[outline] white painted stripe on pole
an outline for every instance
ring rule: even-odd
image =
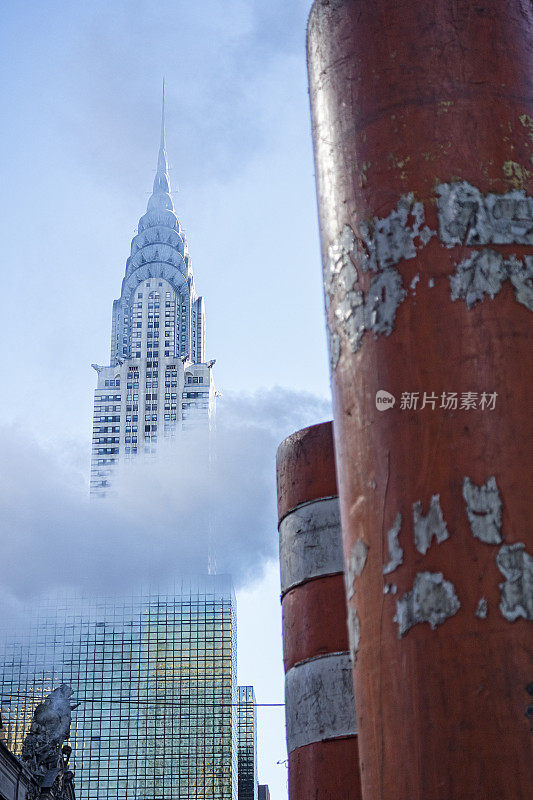
[[[280,564],[282,593],[295,586],[309,579],[343,571],[343,560],[339,502],[336,498],[321,499],[296,508],[283,519],[280,525]]]
[[[286,727],[288,752],[312,743],[353,735],[357,733],[351,662],[348,652],[341,652],[318,657],[301,663],[293,667],[287,672],[285,682],[286,714]]]

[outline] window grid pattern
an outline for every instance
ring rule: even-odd
[[[184,580],[165,592],[147,590],[130,598],[107,597],[103,599],[71,598],[42,605],[33,617],[23,641],[6,640],[0,652],[2,718],[4,722],[6,745],[19,754],[36,705],[54,688],[64,682],[71,684],[80,705],[74,712],[70,740],[78,800],[93,800],[97,798],[179,800],[210,798],[214,800],[237,800],[237,715],[235,599],[229,580],[222,576],[210,576],[195,582]]]
[[[256,701],[253,686],[238,686],[238,800],[257,800],[257,734],[256,711]]]

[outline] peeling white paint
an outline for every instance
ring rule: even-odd
[[[383,588],[383,592],[384,594],[388,594],[389,592],[393,594],[396,594],[397,590],[397,586],[394,584],[385,584]]]
[[[397,309],[408,293],[403,289],[402,278],[396,269],[390,268],[372,278],[365,300],[364,321],[366,330],[371,331],[376,334],[390,335],[394,328]]]
[[[402,517],[401,513],[399,511],[391,528],[387,534],[388,545],[390,558],[389,562],[383,566],[383,574],[389,574],[392,572],[403,563],[403,550],[399,544],[399,535],[401,527]]]
[[[326,304],[329,308],[332,297],[337,294],[339,298],[334,313],[334,325],[329,331],[330,360],[333,370],[337,366],[342,346],[341,335],[348,341],[351,352],[357,352],[361,345],[363,336],[366,330],[379,334],[389,335],[393,330],[397,308],[406,296],[399,273],[392,267],[372,278],[366,296],[358,285],[358,273],[351,258],[366,259],[357,249],[357,240],[350,226],[345,226],[338,240],[330,246],[328,263],[325,275]]]
[[[352,675],[352,667],[348,653],[340,652],[317,657],[295,665],[287,672],[285,681],[287,746],[289,754],[297,748],[316,742],[343,737],[356,735],[357,731]]]
[[[450,277],[451,296],[452,302],[460,298],[464,299],[468,308],[483,300],[487,294],[492,300],[500,290],[503,282],[508,275],[502,255],[493,250],[484,249],[473,253],[470,257],[463,260],[457,265],[456,273]]]
[[[367,560],[368,547],[363,540],[359,539],[354,544],[351,555],[348,559],[345,566],[345,584],[347,599],[351,599],[354,593],[354,580],[361,575]]]
[[[364,316],[363,295],[360,289],[355,286],[358,281],[357,271],[352,260],[357,257],[357,243],[355,235],[350,226],[345,225],[337,241],[333,242],[329,248],[329,256],[324,273],[324,279],[326,306],[328,308],[332,298],[336,293],[340,292],[340,299],[335,311],[335,320],[336,328],[329,329],[329,339],[330,359],[333,370],[337,365],[341,350],[341,340],[339,334],[341,333],[352,343],[351,348],[354,353],[360,346],[360,340],[364,331]]]
[[[436,187],[440,240],[448,247],[460,245],[507,244],[533,244],[533,198],[527,196],[523,190],[512,190],[503,194],[490,193],[484,196],[478,189],[467,182],[444,183]]]
[[[503,194],[490,193],[484,196],[477,188],[464,181],[450,184],[441,184],[437,187],[440,240],[448,247],[460,245],[513,244],[533,244],[533,198],[527,196],[523,190],[513,190]],[[525,256],[525,263],[512,255],[507,261],[502,254],[490,249],[483,249],[473,253],[458,264],[455,275],[450,277],[452,300],[464,298],[469,309],[487,295],[493,298],[500,291],[503,281],[509,277],[514,287],[517,301],[533,311],[533,256]]]
[[[357,289],[347,292],[339,302],[334,313],[337,331],[341,331],[349,343],[351,352],[357,352],[361,345],[363,335],[365,331],[365,322],[364,299],[363,293]]]
[[[283,593],[309,579],[343,572],[344,568],[340,522],[339,498],[334,497],[313,501],[291,511],[281,522],[279,528],[281,588]]]
[[[442,573],[423,572],[417,574],[412,590],[396,601],[397,611],[394,620],[398,625],[398,637],[400,638],[404,635],[416,624],[428,622],[433,630],[458,611],[460,606],[453,584],[443,578]]]
[[[475,616],[481,619],[486,619],[488,614],[488,606],[486,598],[482,597],[479,601],[476,608]]]
[[[467,477],[464,478],[462,490],[466,505],[466,510],[473,536],[488,544],[498,545],[504,540],[501,534],[501,515],[502,503],[499,495],[495,477],[491,476],[485,484],[478,487]]]
[[[337,240],[331,243],[328,250],[328,259],[324,273],[326,304],[328,309],[332,299],[337,294],[338,301],[335,310],[333,327],[329,326],[330,358],[333,370],[337,366],[342,346],[342,336],[348,341],[351,352],[357,352],[361,346],[365,331],[370,331],[377,335],[390,335],[394,327],[397,308],[406,296],[401,276],[395,267],[400,261],[416,257],[417,249],[424,246],[434,234],[426,225],[423,204],[415,202],[413,193],[400,198],[397,207],[385,218],[375,218],[369,223],[359,223],[359,240],[350,226],[345,225]],[[378,273],[371,280],[366,296],[359,285],[359,278],[355,264],[364,272],[369,270]]]
[[[483,249],[473,252],[470,256],[457,264],[455,274],[450,276],[451,298],[454,301],[460,298],[464,299],[468,308],[473,307],[476,303],[484,300],[485,294],[493,298],[500,291],[504,281],[508,278],[514,287],[516,300],[533,312],[533,256],[525,256],[525,263],[513,254],[506,260],[502,254],[490,249]]]
[[[355,608],[351,605],[348,606],[347,623],[350,652],[350,657],[353,665],[355,664],[360,644],[360,622]]]
[[[511,258],[508,263],[508,268],[509,278],[515,290],[515,296],[517,301],[525,306],[533,312],[533,256],[525,256],[524,260],[525,264],[517,258]]]
[[[360,223],[359,230],[364,246],[360,255],[360,263],[363,270],[385,270],[400,263],[400,261],[415,258],[417,253],[416,239],[420,240],[419,248],[425,245],[435,232],[430,230],[425,224],[425,217],[423,203],[414,200],[414,195],[410,193],[401,197],[396,207],[387,217],[381,218],[376,217],[369,223]]]
[[[414,258],[435,234],[425,223],[424,206],[410,193],[401,197],[395,209],[385,218],[374,217],[370,222],[360,222],[357,236],[349,225],[344,226],[338,238],[330,244],[324,271],[326,307],[330,306],[333,296],[337,298],[334,317],[328,324],[330,363],[333,371],[338,365],[344,338],[353,354],[360,349],[365,332],[390,335],[394,328],[397,309],[407,296],[401,276],[396,267],[400,262]],[[463,182],[443,183],[437,187],[437,199],[440,241],[449,248],[459,245],[514,244],[533,244],[533,199],[520,190],[513,190],[504,194],[489,193],[485,196],[474,186]],[[533,256],[525,256],[523,262],[514,255],[507,259],[500,253],[488,248],[473,252],[457,264],[455,274],[450,276],[451,300],[464,299],[469,309],[486,297],[495,298],[507,277],[512,282],[518,302],[533,311]],[[374,272],[368,291],[364,293],[359,283],[358,267],[363,272]],[[411,281],[410,287],[414,295],[420,276],[419,272]],[[435,286],[434,278],[428,280],[429,289]]]
[[[357,280],[357,273],[353,263],[351,257],[355,259],[357,255],[356,238],[354,233],[350,226],[345,225],[337,241],[333,242],[329,247],[329,255],[327,269],[324,276],[326,295],[326,302],[335,291],[337,282],[346,287],[345,291],[349,290]],[[349,275],[353,276],[350,284]],[[344,270],[342,278],[340,277]]]
[[[434,535],[439,544],[449,538],[449,535],[440,505],[440,495],[432,495],[427,516],[422,515],[422,505],[420,501],[414,502],[413,507],[414,539],[416,548],[420,553],[425,554],[430,546]]]
[[[341,343],[339,335],[334,331],[330,333],[328,338],[329,344],[330,367],[333,371],[336,368],[340,357],[341,347]]]
[[[533,620],[533,557],[525,551],[525,543],[516,543],[511,545],[503,545],[498,552],[496,559],[497,566],[506,579],[504,583],[500,584],[501,595],[500,610],[503,616],[510,622],[522,617],[528,620]]]

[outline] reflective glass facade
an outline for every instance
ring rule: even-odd
[[[169,591],[145,591],[128,598],[66,598],[43,604],[33,615],[30,628],[15,643],[11,636],[0,648],[1,703],[6,745],[18,754],[35,706],[53,688],[66,681],[74,688],[79,707],[74,711],[70,742],[78,800],[141,798],[148,800],[236,799],[238,715],[236,675],[236,626],[235,599],[230,580],[224,576],[207,576],[201,579],[178,581]]]
[[[256,713],[256,701],[253,686],[238,686],[238,800],[257,800],[258,795],[257,768],[257,736]]]

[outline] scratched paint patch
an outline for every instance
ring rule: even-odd
[[[363,540],[359,539],[354,543],[351,555],[347,561],[344,574],[347,599],[350,600],[354,593],[354,582],[355,578],[360,576],[366,564],[368,550],[369,548]]]
[[[433,630],[459,611],[460,604],[453,585],[450,581],[445,580],[442,573],[421,572],[417,574],[412,590],[396,601],[397,611],[394,620],[398,625],[398,638],[402,637],[416,624],[427,622]]]
[[[486,598],[482,597],[479,601],[476,608],[475,616],[481,619],[486,619],[488,614],[488,606]]]
[[[533,621],[533,558],[525,549],[525,543],[516,543],[511,545],[503,545],[498,552],[496,559],[497,567],[507,580],[499,586],[501,593],[500,612],[509,621],[514,621],[520,617]]]
[[[414,502],[413,507],[414,539],[416,548],[420,553],[425,554],[431,545],[434,536],[439,544],[449,538],[449,534],[440,505],[440,495],[432,495],[427,515],[422,515],[422,505],[420,501]]]
[[[466,510],[472,533],[477,538],[487,544],[499,545],[503,540],[501,533],[501,520],[502,503],[499,495],[495,477],[491,476],[485,484],[478,487],[466,476],[463,482],[463,495],[466,505]]]
[[[389,562],[383,566],[383,574],[389,574],[392,572],[403,563],[403,550],[399,544],[399,535],[401,527],[402,517],[401,513],[399,512],[394,521],[393,525],[387,534],[388,545],[390,558]]]
[[[348,609],[347,623],[350,653],[352,664],[355,664],[360,644],[360,622],[356,610],[350,605]]]

